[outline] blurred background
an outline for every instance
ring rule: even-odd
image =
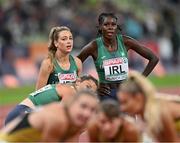
[[[73,55],[77,55],[84,45],[91,41],[97,34],[97,24],[98,15],[103,12],[114,12],[119,19],[118,21],[122,28],[122,33],[130,36],[136,39],[149,48],[160,58],[159,64],[149,78],[157,86],[158,90],[166,92],[180,94],[180,17],[179,13],[180,5],[180,0],[0,0],[0,105],[15,104],[19,102],[35,89],[35,85],[41,61],[47,56],[48,35],[52,27],[64,25],[69,27],[72,31],[74,39],[74,44]],[[141,71],[145,68],[142,66],[147,64],[145,60],[137,54],[129,52],[130,68]],[[89,73],[96,76],[96,72],[91,57],[84,64],[84,73]]]

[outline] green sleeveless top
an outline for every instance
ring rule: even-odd
[[[117,50],[113,52],[109,52],[105,46],[104,46],[102,37],[97,38],[96,41],[98,48],[98,53],[97,58],[95,62],[95,66],[98,74],[100,83],[117,83],[123,80],[127,79],[128,73],[128,60],[127,51],[125,47],[122,39],[122,35],[118,34],[116,38],[117,38],[118,46]]]
[[[76,81],[78,75],[77,74],[78,68],[74,59],[70,54],[69,59],[70,63],[70,67],[69,70],[65,70],[60,67],[56,59],[55,58],[53,62],[54,68],[54,69],[52,73],[50,75],[48,79],[48,80],[47,84],[51,84],[64,83],[71,83]]]
[[[28,98],[32,101],[35,106],[48,104],[49,103],[57,101],[61,101],[62,98],[60,96],[59,97],[57,92],[56,90],[56,86],[55,84],[51,85],[49,85],[51,84],[47,85],[34,92],[31,93]]]

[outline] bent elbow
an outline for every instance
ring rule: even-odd
[[[154,54],[153,61],[156,65],[159,61],[159,57],[158,57],[155,55]]]
[[[148,60],[149,58],[149,62],[153,65],[156,66],[159,61],[159,57],[155,56],[157,55],[151,54],[153,55],[149,55]]]

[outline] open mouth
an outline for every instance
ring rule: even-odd
[[[65,47],[67,47],[67,49],[71,49],[72,47],[73,46],[69,45]]]

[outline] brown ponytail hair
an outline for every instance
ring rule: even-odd
[[[57,27],[53,27],[50,32],[49,34],[49,38],[48,53],[48,59],[49,57],[52,63],[55,57],[55,54],[57,50],[57,48],[54,43],[54,41],[57,41],[59,37],[59,33],[62,31],[70,31],[71,32],[69,28],[65,26],[59,26]]]

